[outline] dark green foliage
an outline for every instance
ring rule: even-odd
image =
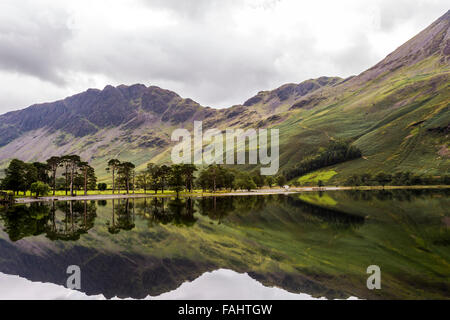
[[[34,183],[39,182],[42,184],[33,186],[33,193],[39,193],[35,196],[43,195],[42,183],[48,187],[51,183],[54,195],[56,189],[65,189],[67,194],[67,189],[70,184],[72,190],[84,188],[86,189],[95,189],[96,185],[96,179],[94,169],[85,162],[81,162],[79,155],[67,155],[62,157],[52,157],[44,163],[35,162],[33,163],[26,163],[17,159],[13,159],[5,171],[5,177],[2,181],[1,188],[7,190],[11,190],[15,193],[21,191],[25,192],[31,189]],[[65,178],[57,177],[57,172],[59,167],[63,167],[64,171],[62,174]],[[51,177],[48,175],[50,171]]]
[[[319,151],[316,155],[308,157],[302,160],[295,168],[286,170],[285,174],[284,174],[288,181],[295,178],[324,167],[336,164],[361,157],[361,151],[356,147],[351,145],[349,141],[341,141],[339,140],[335,141],[333,140],[322,150],[319,149]]]
[[[266,182],[269,187],[271,188],[273,184],[274,185],[276,183],[275,178],[272,176],[267,176],[266,178]]]
[[[126,189],[128,194],[130,189],[130,185],[134,182],[132,180],[134,176],[134,172],[135,166],[133,163],[129,162],[123,162],[118,165],[118,171],[117,171],[119,178],[119,184],[122,184]],[[134,189],[134,184],[133,187]]]
[[[34,192],[36,198],[38,198],[40,196],[45,196],[49,193],[50,189],[50,187],[45,183],[41,181],[37,181],[37,182],[32,183],[30,187],[30,191],[33,195]]]
[[[177,192],[177,198],[179,198],[179,192],[182,191],[185,185],[184,170],[183,165],[177,164],[176,164],[172,166],[171,167],[169,178],[169,184],[173,190]]]
[[[351,175],[346,181],[344,185],[353,186],[366,186],[379,185],[383,186],[388,185],[397,186],[420,185],[448,185],[450,180],[450,176],[446,175],[440,176],[423,176],[415,175],[410,172],[398,172],[392,175],[381,172],[376,175],[373,179],[370,174],[365,173],[360,175],[356,174]]]
[[[33,162],[32,165],[36,168],[37,172],[37,180],[45,183],[48,184],[51,182],[49,177],[48,173],[50,169],[47,163]]]
[[[56,187],[56,176],[58,167],[60,167],[61,163],[61,158],[56,156],[54,156],[46,160],[47,170],[49,170],[51,173],[52,178],[51,179],[53,190],[53,195],[55,195]]]
[[[97,189],[101,191],[105,191],[107,188],[107,184],[105,183],[98,183],[97,188]]]
[[[111,170],[112,174],[112,193],[116,192],[115,191],[115,182],[116,184],[115,174],[118,169],[120,162],[118,159],[110,159],[108,162],[108,167],[107,165],[106,171],[110,172]]]
[[[237,173],[235,171],[231,170],[219,165],[210,165],[205,169],[201,171],[197,180],[196,183],[198,187],[205,191],[208,189],[214,192],[219,189],[227,189],[232,190],[236,184],[234,184],[236,177]]]
[[[17,159],[13,159],[10,163],[7,169],[5,169],[5,176],[2,182],[2,189],[8,190],[12,190],[13,192],[17,192],[25,188],[25,175],[24,171],[25,163],[22,161]]]
[[[245,173],[241,173],[237,179],[236,182],[236,187],[239,189],[247,190],[250,191],[251,189],[255,189],[258,187],[257,186],[252,178],[249,174]]]
[[[281,175],[277,177],[276,182],[277,180],[277,185],[281,187],[283,187],[286,183],[287,181],[285,176],[283,175]]]
[[[27,163],[17,159],[13,159],[5,170],[5,177],[2,181],[2,189],[8,190],[12,190],[13,192],[24,191],[29,190],[32,183],[36,182],[38,177],[38,172],[36,168],[33,164]]]
[[[252,179],[255,184],[257,188],[261,188],[265,185],[266,181],[265,177],[261,175],[259,171],[253,175],[252,178]]]

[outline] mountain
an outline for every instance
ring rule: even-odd
[[[333,139],[349,139],[362,150],[363,158],[320,170],[330,183],[341,182],[351,173],[386,171],[412,171],[418,173],[437,175],[450,172],[449,136],[450,122],[449,104],[450,100],[449,80],[450,68],[450,10],[448,12],[374,66],[358,75],[344,79],[336,77],[322,77],[295,84],[286,84],[272,91],[262,91],[242,104],[224,109],[205,108],[193,100],[183,98],[174,92],[154,86],[136,85],[107,86],[102,90],[92,89],[56,102],[33,105],[23,110],[10,112],[0,116],[0,164],[4,167],[12,157],[27,160],[44,160],[50,156],[75,152],[91,162],[104,180],[106,161],[112,157],[132,161],[142,168],[148,161],[159,162],[169,161],[171,147],[170,136],[174,129],[180,127],[191,129],[194,120],[203,120],[204,127],[280,128],[280,165],[284,168],[293,167],[306,156],[313,154]]]

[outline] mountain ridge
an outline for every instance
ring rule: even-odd
[[[135,162],[139,167],[150,161],[168,162],[170,151],[170,132],[177,127],[191,129],[193,120],[202,120],[205,127],[280,128],[280,163],[283,168],[290,167],[333,139],[349,139],[363,151],[364,158],[330,168],[340,180],[354,170],[407,170],[436,174],[449,171],[448,133],[450,126],[449,100],[450,14],[450,10],[432,24],[371,68],[357,75],[344,79],[337,77],[323,77],[307,80],[297,84],[289,83],[269,91],[261,91],[241,104],[222,109],[205,107],[189,98],[183,98],[173,91],[143,84],[107,86],[102,90],[91,89],[52,103],[37,104],[24,109],[0,115],[0,162],[3,167],[10,158],[16,157],[26,160],[44,160],[51,155],[76,152],[93,163],[96,168],[103,169],[107,158],[121,157]]]

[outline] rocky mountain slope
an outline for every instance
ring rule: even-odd
[[[357,76],[348,78],[326,77],[308,80],[298,84],[286,84],[272,91],[262,91],[242,104],[225,109],[207,108],[190,99],[184,99],[174,92],[157,87],[138,84],[130,86],[106,87],[102,90],[92,89],[57,102],[34,105],[22,110],[10,112],[0,116],[0,165],[4,167],[12,157],[27,160],[44,160],[53,155],[75,152],[91,162],[102,177],[107,159],[114,157],[129,160],[143,167],[148,161],[159,162],[169,161],[171,132],[177,127],[192,128],[193,120],[204,120],[204,127],[229,127],[250,128],[275,127],[280,129],[280,165],[284,168],[292,167],[304,157],[313,153],[332,139],[342,138],[351,139],[363,152],[363,158],[325,169],[331,182],[342,181],[349,173],[404,170],[436,175],[450,172],[450,152],[448,148],[450,121],[449,103],[450,99],[449,81],[450,69],[450,10],[431,25],[371,68]]]

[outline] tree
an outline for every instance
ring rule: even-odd
[[[31,184],[30,189],[31,193],[35,193],[35,197],[37,198],[40,196],[38,195],[44,196],[48,194],[50,190],[50,187],[45,183],[41,181],[38,181]]]
[[[257,187],[258,188],[262,188],[266,182],[264,176],[261,175],[259,171],[251,177]]]
[[[147,171],[142,171],[144,172],[140,172],[137,176],[137,186],[140,188],[144,189],[144,193],[146,193],[150,180],[150,173]]]
[[[345,185],[354,186],[359,186],[361,184],[361,180],[359,176],[356,174],[354,174],[350,176],[346,179]]]
[[[98,183],[97,187],[99,191],[105,191],[107,188],[107,184],[105,183]]]
[[[209,185],[209,181],[208,174],[207,170],[202,170],[199,175],[199,176],[196,181],[196,184],[205,192]]]
[[[171,170],[171,168],[166,165],[161,165],[163,166],[159,167],[158,173],[159,181],[162,192],[163,194],[164,192],[164,188],[165,186]]]
[[[68,183],[70,186],[70,195],[73,196],[74,194],[73,189],[74,191],[74,180],[76,176],[78,168],[78,166],[81,161],[80,156],[76,155],[65,155],[61,157],[61,163],[62,165],[65,169],[65,173],[64,173],[66,181],[65,191],[67,196],[67,189]],[[69,178],[70,175],[70,179]],[[69,183],[70,180],[70,184]]]
[[[160,168],[159,166],[152,163],[148,163],[147,166],[147,171],[149,175],[148,180],[149,178],[149,187],[155,191],[155,195],[156,194],[159,187],[159,178]]]
[[[182,191],[185,184],[185,179],[184,181],[183,176],[185,173],[185,168],[182,166],[184,165],[176,164],[171,167],[171,169],[169,177],[169,184],[172,188],[177,194],[177,200],[179,197],[179,192]]]
[[[127,190],[127,194],[129,194],[130,184],[130,180],[133,178],[135,166],[133,163],[129,162],[122,162],[118,167],[118,173],[124,182]]]
[[[395,185],[411,185],[413,180],[413,174],[410,172],[398,172],[393,175],[392,183]]]
[[[65,191],[65,195],[69,194],[68,193],[68,188],[69,182],[68,184],[69,174],[70,162],[67,156],[62,156],[60,159],[60,167],[61,165],[64,169],[64,173],[63,174],[65,179],[65,183],[64,187]]]
[[[53,195],[55,195],[56,187],[56,180],[57,168],[60,166],[61,162],[61,158],[56,156],[54,156],[46,160],[48,168],[51,171],[52,177]]]
[[[306,157],[296,166],[286,171],[285,174],[286,178],[290,180],[321,168],[361,157],[362,155],[361,151],[356,147],[351,145],[351,141],[339,140],[332,140],[324,147],[320,147],[315,155]]]
[[[5,176],[2,182],[2,188],[6,190],[12,190],[13,192],[18,194],[18,192],[24,190],[26,187],[25,164],[22,160],[14,159],[10,161],[9,166],[5,170]]]
[[[236,183],[237,188],[250,191],[252,189],[256,189],[256,187],[257,187],[252,178],[248,173],[241,173],[239,177],[237,178]]]
[[[35,162],[33,162],[32,165],[36,168],[37,172],[37,180],[40,181],[41,181],[47,184],[51,182],[50,181],[48,174],[49,169],[50,169],[47,163]]]
[[[367,173],[363,173],[361,176],[360,180],[362,184],[366,186],[371,184],[372,177],[371,174]]]
[[[375,180],[381,185],[382,185],[384,189],[384,186],[392,180],[392,176],[384,173],[382,171],[375,176]]]
[[[181,164],[181,170],[183,175],[185,179],[186,185],[186,189],[190,192],[192,191],[194,182],[194,172],[197,171],[197,167],[193,164]]]
[[[270,189],[276,182],[273,176],[267,176],[266,178],[266,182]]]
[[[278,176],[276,180],[278,185],[278,186],[283,187],[286,183],[286,177],[285,179],[284,175],[279,175],[281,176]]]
[[[25,185],[23,190],[25,194],[27,189],[28,190],[29,190],[31,186],[31,184],[37,181],[38,181],[38,172],[36,168],[33,164],[29,163],[24,163],[25,181]]]
[[[212,182],[212,188],[213,192],[216,192],[217,188],[217,183],[218,177],[220,170],[220,166],[216,164],[215,164],[208,166],[209,176]]]
[[[67,159],[67,160],[70,173],[70,195],[73,196],[74,196],[74,191],[73,193],[74,187],[74,180],[76,173],[77,175],[77,170],[79,167],[79,165],[81,162],[80,156],[76,155],[68,155],[64,157]]]
[[[235,175],[231,170],[224,170],[223,175],[223,186],[231,191],[234,187]]]
[[[120,161],[117,159],[112,159],[108,161],[108,167],[106,168],[107,172],[112,172],[112,192],[114,195],[115,189],[115,174],[118,169],[120,165]]]
[[[95,175],[95,171],[93,167],[92,167],[86,162],[81,162],[80,161],[79,166],[81,168],[83,177],[84,185],[84,195],[87,195],[87,190],[90,189],[95,189],[97,179]]]

